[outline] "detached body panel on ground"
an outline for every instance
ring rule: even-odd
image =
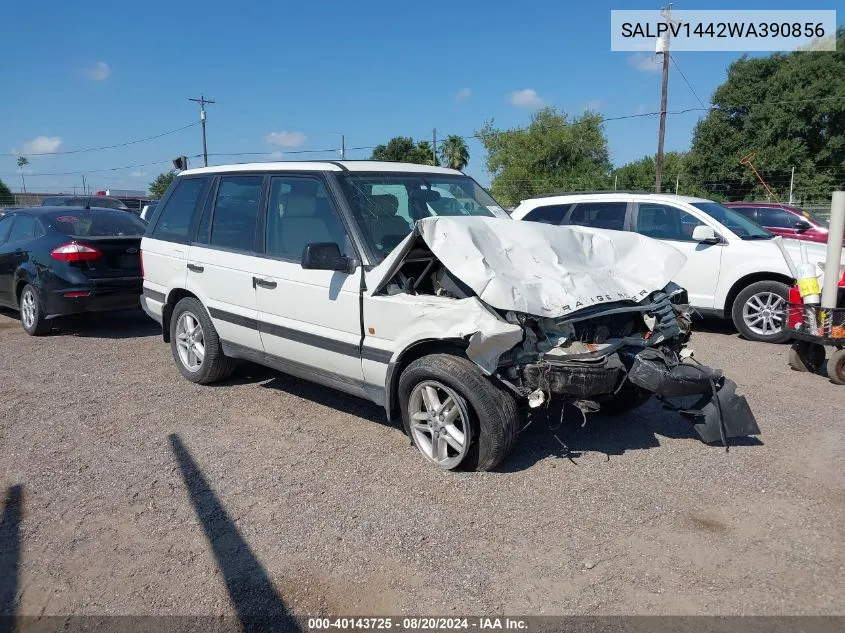
[[[196,383],[211,383],[231,374],[233,358],[249,359],[382,404],[388,417],[400,417],[409,436],[425,458],[442,468],[492,469],[508,454],[524,421],[519,404],[573,404],[585,411],[623,412],[644,403],[650,395],[696,400],[678,404],[707,441],[759,432],[747,404],[720,372],[684,362],[684,349],[690,333],[686,293],[671,281],[687,258],[675,248],[635,234],[514,222],[474,181],[459,172],[442,168],[374,162],[346,163],[325,162],[226,166],[182,172],[157,206],[142,245],[145,276],[143,308],[160,323],[181,374]]]

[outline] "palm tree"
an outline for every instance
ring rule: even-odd
[[[463,138],[457,135],[448,135],[442,142],[439,149],[440,161],[442,165],[455,169],[462,170],[468,163],[470,158],[468,148]]]
[[[22,180],[22,184],[23,194],[26,195],[25,180],[23,170],[24,167],[29,164],[29,159],[23,156],[19,156],[17,159],[17,164],[20,170]]]

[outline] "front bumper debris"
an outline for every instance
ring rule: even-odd
[[[724,377],[720,370],[701,365],[678,362],[658,349],[645,349],[636,356],[627,377],[632,383],[657,395],[665,400],[669,406],[691,421],[700,438],[706,443],[723,442],[730,438],[760,434],[760,429],[745,397],[736,393],[736,383]],[[695,396],[700,396],[688,406],[674,404],[671,399]]]

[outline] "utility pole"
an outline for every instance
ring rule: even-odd
[[[618,174],[614,176],[614,190],[617,190],[618,178]]]
[[[216,102],[212,100],[206,100],[202,94],[200,98],[190,98],[187,100],[199,103],[201,108],[200,112],[201,118],[202,135],[203,143],[203,151],[204,165],[208,167],[207,156],[206,127],[206,117],[205,104],[213,104]]]
[[[87,195],[87,187],[86,178],[84,174],[82,174],[82,179],[83,195]]]
[[[679,191],[679,173],[676,177],[676,181],[675,194],[677,195]]]
[[[341,160],[345,160],[345,135],[342,135],[341,142],[341,148],[340,152]]]
[[[433,157],[433,165],[436,167],[438,163],[437,158],[437,132],[436,127],[433,131],[432,141]]]
[[[662,84],[659,129],[658,146],[656,160],[655,191],[657,193],[661,192],[664,152],[665,120],[666,118],[670,56],[669,49],[669,31],[663,37],[657,40],[656,47],[656,53],[663,55],[662,74]],[[671,2],[661,12],[666,22],[671,26]]]
[[[794,169],[794,165],[791,170],[791,175],[789,195],[789,205],[793,204],[794,200],[793,199],[794,181],[795,167]]]

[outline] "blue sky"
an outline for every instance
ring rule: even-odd
[[[295,155],[294,151],[337,148],[344,133],[347,147],[372,146],[400,134],[428,140],[432,133],[470,135],[490,118],[500,127],[521,127],[541,101],[575,115],[590,107],[608,117],[659,110],[660,74],[657,65],[631,53],[610,52],[610,9],[658,9],[660,2],[514,2],[510,0],[429,0],[423,3],[379,0],[304,2],[221,2],[217,0],[128,3],[83,1],[65,2],[31,0],[6,5],[0,53],[4,98],[0,100],[0,152],[65,151],[110,145],[159,134],[198,121],[198,105],[186,100],[202,93],[218,102],[208,108],[208,153],[281,152],[288,158],[337,158],[336,152]],[[81,171],[92,188],[144,188],[176,155],[201,153],[201,129],[197,126],[147,142],[104,151],[32,157],[26,184],[30,192],[81,189]],[[605,123],[613,162],[619,164],[656,152],[657,116]],[[704,103],[723,80],[735,53],[679,52],[674,57]],[[675,9],[803,9],[796,1],[695,2],[680,0]],[[698,112],[668,118],[666,144],[668,151],[687,149]],[[669,110],[701,106],[673,66],[670,77]],[[482,145],[471,140],[469,173],[488,185]],[[0,177],[16,192],[22,187],[13,156],[0,155]],[[246,157],[210,156],[209,163],[244,162]],[[818,0],[812,9],[837,9],[838,2]],[[367,158],[370,150],[348,151],[348,158]],[[107,172],[97,170],[136,165],[142,166]]]

